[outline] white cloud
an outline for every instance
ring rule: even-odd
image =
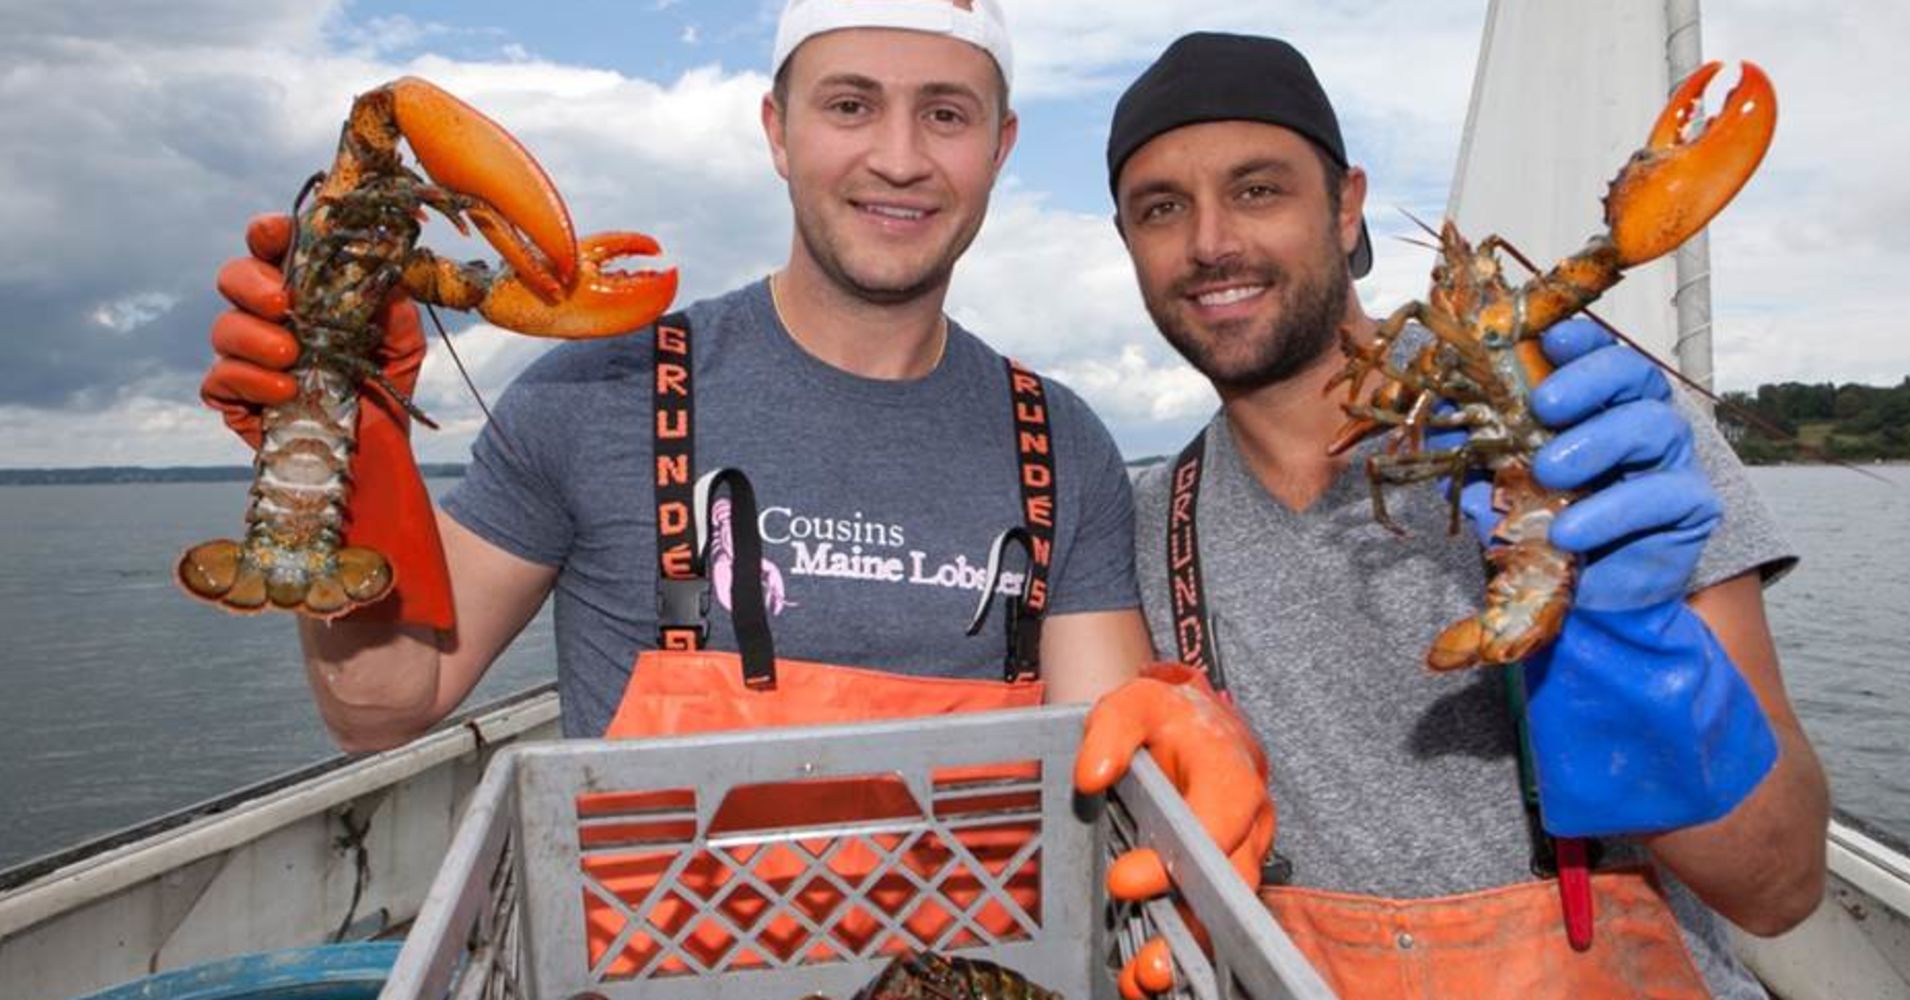
[[[984,232],[958,269],[948,308],[952,317],[999,348],[1067,384],[1092,405],[1121,441],[1137,440],[1151,422],[1168,419],[1186,422],[1212,411],[1213,396],[1203,380],[1165,345],[1146,318],[1128,258],[1108,218],[1047,209],[1040,194],[1027,192],[1011,181],[996,197]]]
[[[1902,110],[1901,48],[1910,31],[1910,8],[1888,2],[1830,6],[1768,1],[1737,8],[1720,8],[1708,24],[1706,56],[1724,59],[1750,58],[1767,70],[1778,93],[1779,123],[1776,138],[1759,174],[1712,228],[1718,380],[1724,387],[1746,389],[1767,381],[1849,381],[1893,385],[1910,373],[1910,338],[1905,338],[1896,294],[1910,265],[1910,245],[1902,236],[1910,221],[1910,178],[1901,167],[1910,157],[1910,125]]]
[[[353,50],[369,56],[377,56],[413,49],[433,39],[439,39],[454,33],[448,26],[433,22],[419,22],[404,14],[382,17],[373,17],[360,26],[355,26],[347,34]]]
[[[465,29],[399,19],[380,26],[397,44],[339,51],[339,4],[279,9],[210,0],[149,18],[106,17],[100,1],[24,8],[0,45],[11,69],[0,77],[0,225],[10,236],[0,247],[0,398],[38,404],[5,407],[0,464],[96,464],[135,454],[152,463],[243,460],[182,373],[205,358],[204,325],[219,306],[209,287],[218,260],[237,251],[244,217],[286,204],[297,179],[326,162],[352,94],[403,73],[426,75],[486,110],[535,152],[566,196],[581,231],[631,227],[655,233],[685,270],[684,302],[757,278],[784,258],[789,234],[787,201],[766,157],[755,110],[768,79],[707,66],[664,81],[557,63],[498,37],[493,63],[415,53]],[[1910,368],[1892,291],[1910,264],[1900,233],[1910,220],[1910,130],[1896,105],[1895,45],[1910,34],[1910,9],[1874,2],[1825,11],[1795,0],[1707,8],[1707,54],[1760,59],[1777,83],[1782,109],[1778,140],[1761,174],[1713,228],[1719,383],[1729,388],[1786,378],[1897,382]],[[1338,105],[1353,157],[1372,172],[1369,217],[1380,245],[1377,269],[1360,290],[1377,313],[1424,293],[1429,258],[1388,238],[1412,230],[1392,206],[1437,216],[1456,153],[1484,7],[1476,2],[1331,4],[1222,0],[1203,5],[1007,0],[1017,33],[1020,99],[1053,105],[1072,94],[1109,104],[1128,76],[1176,35],[1195,27],[1280,33],[1306,49]],[[1060,210],[1010,176],[979,242],[959,270],[949,307],[960,321],[1083,392],[1134,451],[1160,450],[1212,404],[1203,385],[1158,338],[1142,312],[1125,256],[1106,218]],[[441,349],[433,348],[418,396],[448,431],[420,439],[429,460],[458,460],[481,418]],[[490,398],[545,345],[480,326],[458,338],[479,385]],[[434,224],[426,240],[457,256],[491,256]]]
[[[1177,359],[1163,363],[1138,344],[1127,344],[1112,358],[1094,357],[1075,362],[1064,362],[1053,370],[1053,375],[1089,399],[1106,422],[1117,427],[1166,421],[1189,422],[1210,416],[1218,402],[1209,382],[1187,364]]]
[[[112,302],[102,303],[92,312],[91,317],[96,324],[121,334],[126,334],[150,323],[172,309],[178,302],[178,296],[160,292],[145,292]]]
[[[684,282],[686,298],[713,293],[778,261],[787,239],[786,206],[765,155],[755,113],[767,79],[702,70],[660,83],[538,61],[469,63],[428,55],[395,64],[356,54],[327,55],[308,34],[288,46],[170,47],[132,39],[99,39],[82,48],[43,39],[29,67],[0,77],[0,134],[8,137],[0,169],[0,302],[0,400],[37,405],[35,420],[9,421],[0,441],[0,464],[94,464],[121,450],[163,465],[206,449],[165,432],[140,440],[145,423],[124,418],[123,388],[158,370],[201,371],[207,355],[204,329],[220,305],[211,285],[220,260],[242,251],[243,221],[254,212],[284,209],[299,179],[327,162],[353,94],[408,72],[427,76],[486,110],[534,150],[567,198],[579,230],[640,229],[658,235],[673,258],[698,262]],[[454,256],[495,258],[490,249],[433,223],[425,241]],[[513,374],[542,345],[528,341],[501,353]],[[461,458],[468,441],[444,435],[443,458]],[[71,421],[73,433],[36,438],[31,430]]]
[[[55,4],[18,0],[0,5],[8,29],[0,38],[0,50],[34,50],[50,44],[78,49],[92,46],[220,49],[256,45],[267,39],[272,45],[316,46],[345,3],[340,0],[314,0],[297,3],[262,3],[255,0],[191,0],[184,2],[109,0],[64,0]]]
[[[8,428],[0,441],[0,467],[62,467],[108,465],[243,465],[251,462],[251,451],[235,436],[226,431],[218,414],[199,404],[196,379],[174,375],[141,380],[127,386],[102,405],[74,411],[0,404],[0,425]]]

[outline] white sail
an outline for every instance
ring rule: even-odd
[[[1488,12],[1469,115],[1447,212],[1473,240],[1497,232],[1541,267],[1548,267],[1605,229],[1602,200],[1611,179],[1645,139],[1667,99],[1671,84],[1695,67],[1698,54],[1695,1],[1672,5],[1663,0],[1610,0],[1594,4],[1564,0],[1493,0]],[[1670,257],[1635,269],[1592,308],[1662,360],[1673,361],[1700,382],[1709,380],[1709,340],[1690,342],[1679,352],[1678,262]],[[1708,332],[1708,289],[1698,285],[1686,291],[1686,336]],[[1704,274],[1703,242],[1680,254],[1687,276]]]
[[[1609,181],[1649,132],[1672,86],[1699,66],[1698,0],[1607,0],[1603,4],[1552,0],[1492,0],[1448,212],[1473,241],[1497,232],[1544,268],[1604,230],[1602,199]],[[1786,1000],[1849,1000],[1856,997],[1910,999],[1910,856],[1898,846],[1839,819],[1826,840],[1830,872],[1824,904],[1803,924],[1779,938],[1763,939],[1732,931],[1739,957],[1778,995]],[[1670,257],[1633,270],[1592,309],[1699,384],[1709,385],[1711,373],[1709,255],[1702,233]],[[1735,84],[1736,70],[1726,70],[1712,88]]]

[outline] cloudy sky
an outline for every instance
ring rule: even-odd
[[[425,75],[483,108],[534,149],[569,201],[580,230],[639,228],[659,236],[683,268],[685,303],[761,276],[783,260],[789,241],[786,198],[768,162],[756,115],[779,0],[591,0],[557,3],[220,0],[0,0],[0,355],[0,467],[243,463],[249,456],[196,401],[218,263],[239,250],[246,217],[287,206],[300,180],[326,163],[352,95],[402,73]],[[1206,0],[1202,3],[1004,0],[1016,31],[1021,138],[980,241],[958,271],[950,312],[981,335],[1082,390],[1131,456],[1173,448],[1214,405],[1204,383],[1156,341],[1111,228],[1101,157],[1108,112],[1121,87],[1174,36],[1199,27],[1283,34],[1308,51],[1339,107],[1352,159],[1369,168],[1380,263],[1360,290],[1372,311],[1385,311],[1424,290],[1425,252],[1388,237],[1406,229],[1392,205],[1435,218],[1445,206],[1487,4],[1484,0]],[[1718,384],[1727,389],[1792,378],[1894,384],[1910,373],[1910,345],[1891,289],[1910,273],[1910,118],[1902,109],[1901,46],[1910,36],[1910,4],[1861,0],[1825,9],[1807,0],[1705,0],[1705,54],[1758,59],[1778,82],[1784,118],[1765,168],[1713,229]],[[418,445],[426,460],[462,461],[481,417],[441,349],[433,348],[419,400],[447,426]],[[461,356],[490,396],[544,346],[450,315]],[[466,257],[486,252],[435,228],[426,238]]]

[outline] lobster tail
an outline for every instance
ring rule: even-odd
[[[320,619],[332,619],[383,599],[396,583],[392,569],[383,554],[365,547],[349,547],[325,553],[304,552],[222,539],[203,543],[187,550],[180,558],[175,574],[188,593],[236,613],[253,613],[273,609],[289,610]]]

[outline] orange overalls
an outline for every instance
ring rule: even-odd
[[[655,329],[654,433],[659,574],[659,649],[640,652],[606,738],[637,738],[776,726],[828,724],[1039,706],[1044,695],[1037,660],[1052,548],[1056,491],[1044,393],[1040,378],[1011,360],[1007,363],[1020,474],[1029,569],[1022,595],[1009,601],[1009,648],[1002,681],[916,677],[874,669],[775,658],[759,569],[762,552],[753,492],[744,476],[727,469],[702,488],[729,487],[735,548],[732,609],[740,654],[704,649],[710,586],[693,513],[708,498],[695,495],[691,329],[685,315],[660,320]],[[759,927],[765,904],[758,893],[733,892],[720,908],[742,936],[707,920],[683,936],[689,909],[666,897],[649,903],[643,926],[631,927],[625,913],[586,893],[590,964],[597,967],[613,945],[619,950],[606,968],[612,977],[681,968],[680,959],[660,956],[657,936],[676,938],[701,962],[742,968],[765,963],[757,948],[779,961],[806,952],[821,960],[847,947],[860,952],[883,928],[855,912],[832,918],[845,896],[829,879],[814,879],[798,893],[797,907],[835,939],[825,943],[785,912]],[[913,816],[920,808],[899,782],[878,777],[737,789],[724,800],[709,833]],[[686,807],[692,791],[582,796],[577,809],[598,840],[623,844],[652,840],[680,842],[694,833],[687,821],[645,822],[643,813]],[[586,873],[634,911],[643,906],[677,851],[638,850],[586,854]],[[727,867],[706,851],[678,872],[673,883],[708,898],[723,891]],[[828,869],[848,885],[858,886],[879,862],[865,845],[849,841],[829,856]],[[978,829],[962,845],[983,861],[1011,855],[1036,832]],[[795,859],[766,852],[748,862],[752,875],[780,888],[803,871]],[[915,889],[905,877],[879,878],[867,894],[892,913],[902,912]],[[923,906],[903,921],[912,934],[929,941],[945,930],[949,915]],[[923,843],[904,852],[911,868],[932,871],[948,847]],[[1038,887],[1037,870],[1011,881],[1011,893],[1029,905]],[[960,899],[963,886],[950,879],[938,891]],[[907,943],[884,938],[877,951],[901,951]],[[950,771],[935,780],[972,780],[977,775]],[[972,918],[993,932],[985,911]]]
[[[1452,896],[1418,899],[1393,899],[1263,883],[1260,899],[1333,991],[1346,997],[1401,998],[1700,998],[1710,996],[1660,887],[1647,869],[1627,868],[1589,873],[1565,866],[1565,875]],[[1181,661],[1206,671],[1216,690],[1225,691],[1201,577],[1196,512],[1206,437],[1204,431],[1178,456],[1173,469],[1168,520],[1167,561],[1174,635]],[[1283,860],[1267,866],[1266,883],[1284,881]],[[1568,934],[1567,917],[1578,923]]]

